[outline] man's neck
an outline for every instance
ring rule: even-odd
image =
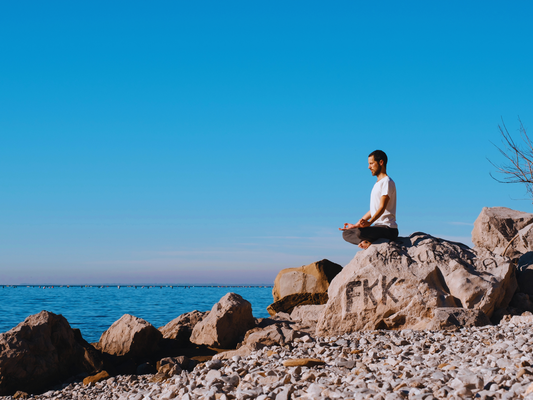
[[[384,178],[388,176],[386,172],[386,170],[382,171],[378,176],[377,174],[377,181],[379,181]]]

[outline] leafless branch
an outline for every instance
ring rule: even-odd
[[[503,147],[495,146],[507,161],[502,165],[498,165],[489,160],[493,166],[498,170],[496,171],[504,176],[501,180],[490,174],[492,178],[501,183],[524,183],[527,191],[533,202],[533,142],[529,137],[520,118],[518,120],[520,125],[519,132],[523,143],[517,144],[508,130],[502,119],[502,125],[498,125],[502,138]]]

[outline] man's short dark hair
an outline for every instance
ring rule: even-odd
[[[384,165],[386,166],[388,161],[388,158],[384,151],[378,150],[376,150],[371,153],[370,153],[368,157],[373,157],[375,161],[379,163],[382,159],[384,161]]]

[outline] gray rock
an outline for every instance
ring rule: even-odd
[[[125,314],[118,320],[113,323],[102,335],[99,342],[99,346],[102,351],[109,354],[119,356],[127,356],[137,358],[147,357],[159,349],[159,343],[162,338],[161,332],[148,322],[144,320],[128,314]]]
[[[255,320],[252,314],[252,308],[250,303],[237,294],[233,293],[229,293],[222,297],[220,301],[214,305],[208,316],[194,326],[190,341],[199,345],[203,344],[220,348],[235,348],[240,338],[244,336],[246,332],[255,326]]]
[[[514,239],[504,255],[513,258],[519,257],[522,254],[533,250],[533,214],[517,211],[503,207],[498,207],[488,208],[484,207],[474,224],[474,228],[472,232],[472,240],[474,245],[488,250],[501,256],[510,242],[518,233],[520,236]]]
[[[433,319],[435,309],[443,307],[458,307],[481,310],[489,318],[496,308],[506,308],[517,287],[514,267],[508,258],[499,256],[482,249],[470,249],[465,245],[440,239],[419,232],[390,243],[374,244],[364,251],[357,253],[354,258],[332,282],[328,291],[329,299],[324,312],[317,326],[316,336],[329,336],[366,329],[425,329]]]

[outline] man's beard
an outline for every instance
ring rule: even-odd
[[[377,170],[375,172],[374,171],[372,175],[374,176],[378,176],[381,172],[382,171],[382,167],[383,166],[379,165]]]

